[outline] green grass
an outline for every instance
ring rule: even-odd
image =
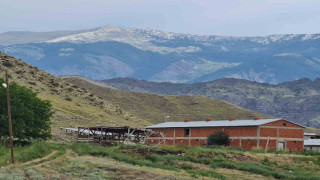
[[[49,154],[54,150],[64,148],[60,146],[62,145],[41,141],[39,142],[35,142],[30,145],[26,146],[18,146],[14,147],[14,151],[15,161],[18,162],[26,162],[37,158],[41,158]],[[0,166],[10,164],[11,160],[11,157],[10,148],[3,145],[0,145]]]
[[[85,144],[76,144],[71,146],[74,151],[81,155],[106,156],[129,164],[164,169],[174,171],[185,171],[193,177],[201,177],[199,176],[213,177],[221,179],[226,179],[223,175],[216,173],[215,169],[219,168],[236,169],[242,171],[278,179],[291,179],[296,180],[301,179],[312,180],[319,179],[319,172],[316,171],[320,169],[319,158],[314,156],[303,157],[308,160],[312,159],[313,165],[317,167],[315,170],[312,166],[301,168],[301,164],[297,163],[288,165],[282,162],[272,162],[266,157],[259,161],[255,162],[246,162],[236,161],[232,159],[232,155],[243,156],[245,152],[234,148],[218,147],[207,148],[201,147],[160,146],[156,148],[143,146],[129,146],[125,145],[110,147],[95,147]],[[187,162],[210,167],[212,170],[202,170],[190,164],[180,163],[178,162]],[[260,154],[267,154],[276,156],[280,155],[271,152],[267,153],[261,153]],[[257,152],[250,152],[253,156],[258,154]],[[282,156],[290,156],[287,154],[279,154]],[[167,152],[164,155],[163,152]],[[226,156],[227,153],[230,156]]]
[[[14,177],[18,180],[24,173],[37,179],[43,179],[43,174],[39,170],[35,169],[35,165],[47,162],[49,168],[53,168],[59,172],[65,175],[74,177],[85,178],[95,177],[101,179],[110,177],[113,171],[117,172],[111,176],[116,177],[118,173],[122,174],[120,169],[105,169],[103,165],[92,163],[87,163],[85,159],[80,162],[73,158],[80,156],[85,156],[89,155],[101,158],[107,157],[129,165],[139,166],[143,168],[162,169],[162,171],[169,171],[173,173],[186,174],[193,178],[210,177],[221,179],[228,179],[228,174],[224,174],[225,169],[236,170],[234,173],[241,173],[241,177],[248,175],[257,175],[269,178],[295,180],[315,180],[320,178],[320,156],[316,155],[305,155],[302,153],[281,153],[253,151],[244,151],[236,148],[212,146],[208,147],[161,146],[156,147],[139,145],[121,145],[109,147],[95,146],[83,143],[61,144],[41,141],[43,142],[35,142],[30,145],[15,147],[16,162],[25,162],[44,157],[51,153],[54,150],[58,150],[55,154],[43,160],[24,165],[23,171],[17,167],[10,168],[0,176],[0,180],[9,177]],[[9,148],[0,145],[0,166],[7,165],[10,161],[10,153]],[[59,156],[59,161],[51,161],[58,158]]]

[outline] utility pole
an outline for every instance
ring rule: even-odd
[[[14,158],[13,141],[12,129],[11,112],[10,98],[9,83],[8,76],[8,72],[6,69],[6,82],[7,98],[8,114],[9,127],[10,139],[11,156],[11,161],[13,165],[14,163]]]

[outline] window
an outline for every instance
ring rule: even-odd
[[[190,129],[185,129],[185,136],[189,136],[190,134]]]
[[[283,126],[286,126],[286,123],[283,123]]]
[[[296,141],[293,141],[294,144],[296,144]]]
[[[196,141],[199,141],[199,139],[196,139]]]

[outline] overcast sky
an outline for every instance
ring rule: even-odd
[[[173,32],[197,34],[246,36],[292,33],[320,33],[320,0],[112,0],[114,1],[106,0],[0,0],[0,32],[13,31],[42,31],[65,30],[74,30],[92,28],[108,25],[142,28],[149,28]]]

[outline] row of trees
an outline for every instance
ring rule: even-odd
[[[18,139],[22,141],[28,141],[32,139],[46,139],[51,137],[50,118],[52,115],[51,105],[49,101],[45,101],[38,98],[36,93],[25,87],[21,86],[16,83],[12,82],[10,85],[11,107],[12,119],[13,137]],[[0,88],[0,138],[5,139],[9,137],[8,118],[7,104],[6,97],[6,88]],[[4,79],[0,79],[0,84],[4,83]]]

